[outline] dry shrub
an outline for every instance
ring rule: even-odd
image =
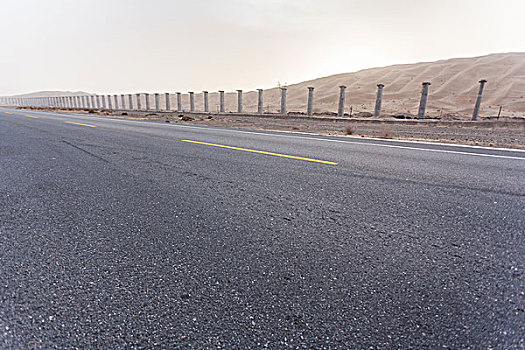
[[[347,125],[345,128],[346,135],[353,135],[355,132],[355,128],[351,125]]]

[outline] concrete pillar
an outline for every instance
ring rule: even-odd
[[[133,98],[132,94],[128,94],[128,108],[129,110],[133,110]]]
[[[160,111],[160,106],[159,93],[155,93],[154,96],[155,105],[155,109],[156,111]]]
[[[208,95],[208,91],[203,91],[203,96],[204,108],[204,112],[209,112]]]
[[[194,92],[189,92],[190,102],[190,112],[194,112],[195,111],[194,96]]]
[[[126,109],[125,104],[125,95],[123,94],[121,94],[121,109],[125,110]]]
[[[176,93],[177,99],[177,110],[178,112],[182,112],[182,102],[181,93],[179,92]]]
[[[418,112],[418,116],[419,118],[423,118],[425,116],[427,100],[428,98],[429,86],[432,84],[429,82],[423,82],[422,85],[421,98]]]
[[[222,90],[219,91],[220,105],[220,112],[223,113],[224,113],[225,109],[224,91]]]
[[[114,109],[112,107],[111,95],[107,95],[107,97],[108,109],[110,110]]]
[[[141,110],[141,94],[139,93],[136,94],[137,106],[137,110]]]
[[[118,99],[118,95],[115,95],[113,96],[114,100],[114,106],[115,110],[119,110],[119,106],[118,101],[119,103]]]
[[[287,88],[285,87],[281,87],[281,101],[280,114],[285,115],[287,114],[286,103],[286,96]]]
[[[94,110],[95,109],[97,108],[95,102],[95,96],[91,95],[90,98],[91,96],[91,106]]]
[[[165,93],[165,105],[166,111],[170,111],[171,107],[170,109],[170,95],[169,93]]]
[[[379,117],[381,113],[382,100],[382,96],[383,92],[384,84],[378,84],[377,87],[378,87],[375,106],[374,112],[374,116],[376,117]]]
[[[263,89],[257,89],[258,93],[258,103],[257,112],[258,114],[262,114],[263,112]]]
[[[487,80],[483,79],[479,81],[480,84],[478,94],[473,113],[472,118],[473,121],[477,121],[478,120],[479,112],[481,104],[482,96],[485,84],[486,84]]]
[[[242,113],[243,111],[243,91],[241,90],[237,90],[238,97],[237,100],[237,111],[238,113]]]
[[[145,99],[146,111],[149,111],[150,109],[150,103],[149,94],[147,93],[143,94],[145,95]]]
[[[106,101],[105,95],[101,95],[102,107],[105,111],[106,108],[107,110]]]
[[[345,94],[346,86],[342,85],[340,87],[339,85],[340,91],[339,101],[338,112],[338,116],[343,118],[344,114],[345,98]]]
[[[308,87],[308,95],[307,110],[307,114],[308,116],[312,116],[313,114],[313,109],[314,91],[314,87]]]

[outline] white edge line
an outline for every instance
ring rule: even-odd
[[[212,127],[206,127],[186,125],[169,124],[170,126],[184,128],[189,128],[209,130],[220,130],[241,133],[280,137],[286,137],[306,139],[331,142],[351,144],[366,145],[381,147],[433,152],[476,156],[520,160],[525,160],[525,158],[519,157],[478,153],[467,152],[446,150],[432,149],[413,147],[393,145],[354,141],[338,140],[313,137],[306,137],[295,135],[284,135],[241,130]],[[457,144],[451,144],[409,140],[396,140],[388,139],[368,138],[365,139],[387,142],[406,142],[418,144],[437,145],[441,146],[456,147],[474,148],[490,150],[514,152],[525,152],[525,150],[501,148],[494,148],[479,146],[473,146]],[[304,135],[325,136],[320,134],[312,133],[307,133],[291,131],[284,131],[276,130],[275,132],[281,133],[300,134]],[[99,117],[102,119],[109,119],[119,121],[128,121],[128,119],[107,118]],[[73,114],[79,117],[84,117],[86,116]],[[154,122],[150,123],[157,125],[160,123]],[[136,121],[141,123],[148,122],[146,121]],[[362,139],[354,136],[351,138]],[[65,115],[57,114],[61,116],[67,116]],[[55,115],[58,113],[50,113]],[[66,115],[71,117],[71,114]]]
[[[414,147],[394,145],[382,144],[367,142],[352,141],[328,139],[312,137],[305,137],[293,135],[288,135],[270,134],[250,131],[236,130],[217,128],[213,128],[223,130],[232,131],[240,133],[255,134],[259,135],[283,137],[288,137],[306,139],[331,142],[351,144],[368,145],[372,146],[392,148],[413,150],[433,152],[468,155],[497,158],[521,160],[525,160],[525,158],[521,157],[488,154],[457,151],[447,150],[431,149]],[[171,124],[175,127],[190,128],[205,129],[210,130],[210,128],[186,125],[179,125]],[[513,149],[498,149],[501,150],[513,152]],[[301,133],[308,135],[313,135],[322,136],[318,134],[313,134]],[[452,144],[442,144],[448,146],[457,146]],[[437,143],[427,143],[432,144],[441,145]],[[470,147],[466,145],[462,145],[465,147]],[[374,139],[378,140],[387,141],[380,139]],[[417,141],[413,141],[411,142],[418,143]],[[399,142],[405,142],[400,140],[399,140]],[[491,150],[493,148],[486,148]]]

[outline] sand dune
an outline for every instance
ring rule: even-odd
[[[479,86],[478,81],[483,78],[488,80],[484,93],[481,115],[496,115],[500,105],[506,115],[525,115],[525,53],[490,54],[482,57],[452,59],[433,62],[390,66],[363,70],[357,72],[334,75],[288,86],[287,97],[289,111],[305,112],[308,86],[315,87],[315,112],[335,112],[337,109],[339,85],[346,85],[346,113],[352,108],[353,113],[373,111],[378,83],[385,84],[383,99],[383,114],[404,113],[417,113],[422,81],[431,81],[427,112],[431,115],[455,113],[468,118],[472,112]],[[265,111],[275,112],[279,110],[280,93],[278,88],[264,91]],[[257,92],[252,91],[244,93],[244,111],[256,111]],[[236,111],[236,93],[228,93],[226,97],[227,110]],[[210,94],[210,109],[214,110],[218,104],[218,94]],[[202,109],[202,97],[196,94],[196,109]]]
[[[454,114],[466,118],[470,117],[477,94],[479,79],[487,79],[481,111],[481,116],[496,115],[501,105],[505,115],[520,116],[525,115],[525,53],[504,53],[471,58],[461,58],[422,63],[398,65],[361,70],[356,72],[339,74],[288,86],[287,97],[289,112],[306,112],[307,86],[315,86],[315,97],[314,112],[336,112],[338,103],[339,85],[346,85],[346,114],[352,109],[353,113],[366,112],[373,112],[378,82],[384,84],[383,107],[383,114],[409,113],[416,114],[419,102],[422,81],[431,82],[427,113],[432,116]],[[264,108],[266,112],[277,112],[280,107],[280,92],[278,87],[264,91]],[[245,91],[244,96],[244,112],[255,112],[257,108],[257,91]],[[225,97],[227,111],[236,111],[237,97],[236,92],[228,92]],[[218,93],[210,92],[209,98],[210,112],[218,111],[219,99]],[[202,94],[196,92],[195,103],[197,111],[203,111],[203,101]],[[189,109],[189,96],[183,94],[183,109]],[[44,92],[31,95],[50,96],[55,92]],[[84,92],[60,93],[58,95],[80,95]],[[175,96],[171,96],[171,105],[176,107]],[[162,93],[161,104],[164,105]]]

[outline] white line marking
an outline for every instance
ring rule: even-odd
[[[200,129],[209,131],[218,130],[248,134],[262,135],[267,136],[296,138],[330,142],[364,145],[391,148],[412,150],[432,152],[443,153],[466,155],[504,159],[525,160],[525,157],[520,157],[467,152],[447,150],[432,149],[404,146],[383,144],[368,142],[350,141],[329,139],[314,137],[307,137],[295,135],[286,135],[248,131],[210,127],[203,127],[187,125],[168,124],[173,127]],[[476,148],[481,149],[511,152],[525,152],[525,150],[500,148],[494,148],[479,146],[473,146],[457,144],[436,143],[430,142],[410,140],[396,140],[388,139],[388,140],[373,138],[365,138],[373,140],[380,140],[384,142],[390,142],[409,143],[435,145],[442,146],[453,147]],[[115,121],[120,122],[128,122],[147,123],[153,125],[160,125],[160,123],[154,122],[128,120],[126,119],[118,119],[99,117],[98,119]],[[320,134],[288,131],[282,131],[276,130],[275,132],[281,133],[300,134],[306,135],[325,136]],[[67,116],[72,115],[63,115],[56,113],[48,113],[52,115]],[[82,115],[72,114],[82,119],[86,117]]]
[[[241,133],[261,135],[269,136],[298,138],[305,139],[340,143],[365,145],[390,148],[403,149],[422,151],[444,153],[476,156],[508,159],[525,160],[525,157],[520,157],[488,154],[467,152],[459,151],[445,150],[422,148],[405,146],[382,144],[367,142],[352,141],[328,139],[313,137],[307,137],[292,135],[269,134],[265,133],[248,131],[225,129],[221,129],[219,130],[231,131]],[[183,125],[174,125],[170,125],[176,127],[203,129],[207,130],[220,129],[218,128],[211,128]],[[499,149],[505,151],[514,152],[514,149]],[[450,147],[454,147],[457,145],[449,144],[442,144]],[[383,140],[388,142],[393,140]],[[462,145],[466,148],[470,146]],[[417,143],[417,141],[413,141],[411,142]],[[399,140],[399,142],[405,142],[400,140]],[[320,136],[322,135],[314,134]]]

